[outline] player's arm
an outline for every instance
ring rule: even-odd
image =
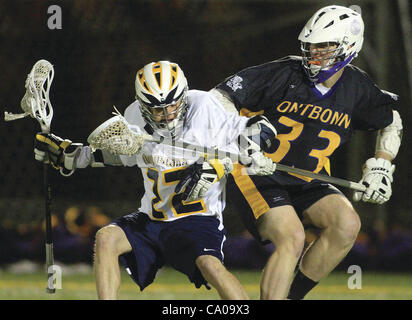
[[[391,184],[393,181],[393,174],[396,166],[391,163],[397,156],[401,143],[403,127],[401,118],[398,112],[393,109],[393,119],[391,124],[382,129],[378,130],[374,157],[367,160],[363,168],[363,175],[360,182],[367,186],[366,192],[355,192],[353,197],[355,201],[363,200],[363,201],[381,204],[389,200],[392,193]]]
[[[276,135],[276,130],[265,117],[258,116],[250,119],[247,123],[246,127],[240,135],[238,140],[240,152],[239,162],[245,166],[247,174],[252,175],[272,175],[276,168],[276,165],[271,159],[264,156],[263,152],[270,150],[273,140]],[[232,159],[228,157],[223,159],[206,159],[202,157],[196,162],[183,171],[180,181],[175,189],[175,193],[182,193],[182,199],[189,202],[202,198],[211,187],[214,184],[233,171],[233,164]]]
[[[274,143],[277,132],[274,127],[265,116],[259,115],[248,118],[247,121],[242,123],[243,128],[241,132],[237,134],[237,138],[240,155],[239,162],[245,166],[246,170],[249,175],[267,175],[272,174],[275,170],[275,165],[272,160],[264,156],[264,152],[273,153]],[[209,91],[216,97],[220,104],[227,112],[236,113],[236,106],[229,96],[222,90],[215,88]],[[246,117],[239,116],[238,118],[247,119]]]
[[[53,134],[37,133],[35,137],[34,147],[35,159],[41,162],[49,163],[56,169],[61,170],[62,174],[67,176],[72,174],[77,168],[85,168],[89,166],[94,167],[103,167],[107,165],[114,166],[118,166],[123,165],[119,156],[113,155],[106,151],[98,150],[92,153],[91,148],[80,143],[74,143],[67,139],[63,139]]]
[[[393,109],[393,119],[392,123],[388,126],[384,128],[379,130],[376,141],[375,154],[375,158],[382,158],[386,160],[391,161],[396,158],[401,144],[403,129],[402,121],[399,112]]]
[[[277,131],[265,116],[259,115],[247,118],[248,117],[238,116],[234,115],[236,108],[230,97],[223,91],[215,88],[209,91],[219,103],[218,108],[224,108],[226,112],[230,112],[230,116],[226,117],[224,122],[226,127],[234,127],[238,128],[235,135],[228,135],[229,139],[225,141],[227,144],[236,139],[238,148],[240,153],[239,162],[245,166],[246,170],[249,175],[265,175],[272,174],[275,170],[275,165],[271,160],[264,156],[264,152],[274,153],[274,141],[277,134]],[[212,126],[216,129],[216,124]]]
[[[238,110],[237,110],[235,105],[229,96],[225,91],[215,88],[214,88],[209,91],[217,98],[218,102],[219,101],[226,111],[234,113],[238,113]]]
[[[239,135],[238,142],[240,154],[239,162],[246,167],[246,170],[249,175],[272,175],[276,168],[276,164],[269,158],[264,155],[264,152],[273,153],[274,141],[277,134],[276,130],[268,120],[266,117],[260,115],[250,118],[243,132]]]

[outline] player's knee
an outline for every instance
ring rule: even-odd
[[[264,240],[265,239],[269,240],[275,245],[277,252],[282,252],[293,253],[296,257],[300,256],[303,250],[305,243],[305,232],[303,227],[301,223],[292,223],[292,220],[291,223],[286,223],[279,229],[277,224],[273,224],[272,227],[265,226],[267,227],[260,229],[260,234]]]
[[[107,226],[98,230],[95,237],[95,254],[100,253],[116,254],[118,250],[117,249],[117,236],[116,232],[117,230],[111,226]]]
[[[359,216],[354,210],[348,209],[339,213],[339,219],[337,219],[337,223],[334,227],[334,231],[337,236],[340,237],[343,244],[352,244],[356,239],[361,227],[361,222]]]
[[[288,232],[281,241],[277,241],[277,243],[275,243],[276,250],[280,251],[284,250],[290,253],[293,253],[296,258],[300,257],[304,247],[305,243],[305,233],[303,228],[297,228],[293,230]]]
[[[199,257],[196,259],[196,264],[199,269],[204,277],[208,279],[213,278],[217,278],[226,271],[225,267],[223,265],[220,260],[213,256],[208,255],[204,255]]]

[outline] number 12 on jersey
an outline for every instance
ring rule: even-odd
[[[186,202],[181,199],[182,195],[170,191],[162,192],[162,190],[171,190],[168,187],[177,185],[180,180],[180,172],[188,167],[180,167],[159,172],[156,168],[148,168],[146,173],[148,178],[153,184],[152,189],[154,196],[152,199],[152,217],[156,220],[168,220],[168,215],[169,208],[175,217],[197,213],[206,212],[206,206],[203,199],[190,202]],[[163,202],[167,200],[167,205]]]

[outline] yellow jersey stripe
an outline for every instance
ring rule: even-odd
[[[256,219],[269,210],[270,208],[269,206],[261,194],[260,194],[252,180],[247,174],[242,174],[242,170],[245,167],[239,164],[234,164],[234,170],[232,171],[232,175],[235,181],[235,182],[251,208]]]

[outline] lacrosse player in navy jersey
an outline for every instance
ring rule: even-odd
[[[363,41],[364,24],[360,14],[348,8],[334,5],[319,9],[309,20],[298,37],[301,44],[302,57],[289,56],[282,59],[245,69],[228,78],[211,90],[222,102],[226,109],[245,115],[264,114],[278,131],[269,148],[265,147],[266,155],[278,163],[330,175],[330,165],[329,158],[338,147],[350,140],[354,130],[377,131],[376,152],[363,166],[361,182],[367,187],[365,192],[355,192],[353,199],[380,204],[389,201],[395,166],[391,162],[396,156],[401,143],[402,123],[398,111],[399,103],[397,95],[379,89],[364,71],[350,64],[360,51]],[[328,275],[342,260],[353,246],[361,225],[360,219],[349,200],[336,188],[329,184],[293,174],[276,171],[270,176],[249,176],[239,174],[241,166],[236,166],[228,185],[230,194],[249,231],[262,242],[272,241],[276,248],[263,271],[261,282],[261,299],[302,299],[320,280]],[[305,237],[304,228],[308,224],[321,229],[320,235],[302,255]],[[298,271],[294,277],[294,270],[301,256]]]
[[[216,97],[208,92],[188,89],[187,81],[180,66],[168,61],[149,63],[136,73],[136,101],[126,108],[124,118],[137,134],[147,134],[175,141],[177,146],[147,141],[143,142],[134,155],[115,155],[105,150],[96,150],[93,154],[89,145],[75,144],[51,134],[38,133],[35,140],[35,158],[40,161],[48,161],[68,174],[78,168],[111,166],[138,166],[141,170],[145,192],[138,211],[119,218],[109,225],[99,230],[96,235],[94,264],[98,298],[103,299],[117,299],[120,286],[119,259],[141,290],[152,283],[159,268],[167,263],[187,276],[198,288],[209,283],[216,289],[222,299],[248,299],[247,294],[237,279],[224,267],[222,249],[225,237],[222,215],[225,205],[224,189],[227,176],[233,168],[232,159],[228,157],[222,159],[204,158],[201,154],[179,147],[179,142],[210,148],[217,147],[224,151],[237,152],[248,166],[248,172],[254,174],[272,174],[277,166],[258,149],[250,149],[252,142],[239,149],[238,138],[242,135],[247,142],[250,131],[258,134],[263,127],[266,136],[275,130],[264,117],[247,118],[225,111]]]

